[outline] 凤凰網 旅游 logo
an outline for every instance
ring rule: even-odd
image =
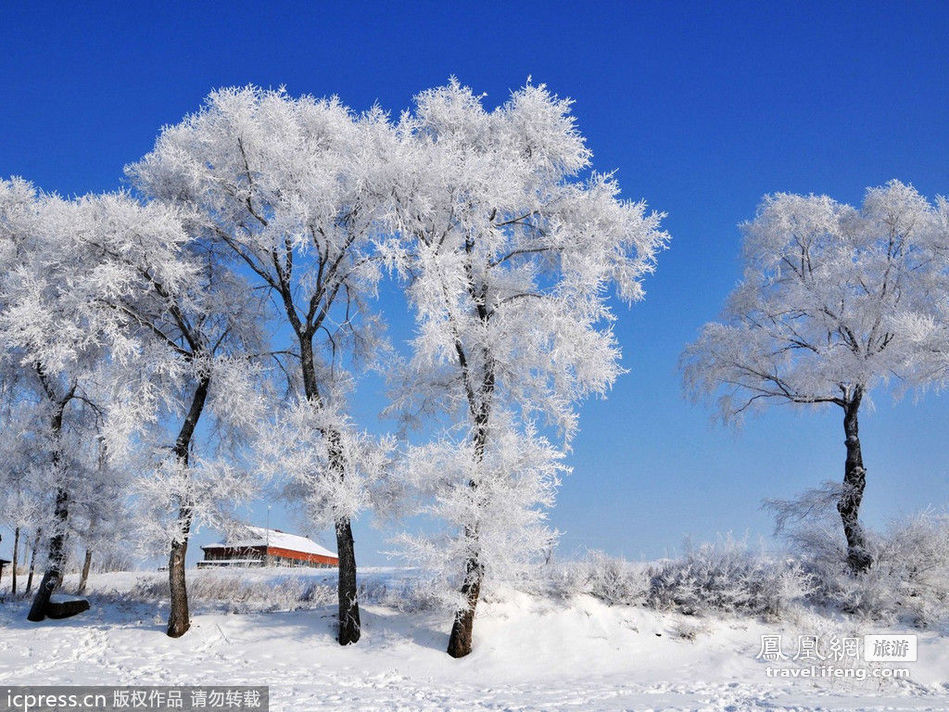
[[[916,662],[918,654],[917,645],[917,636],[913,634],[872,634],[864,636],[864,659],[868,662]]]
[[[788,661],[795,662],[842,662],[848,659],[870,662],[916,662],[918,657],[917,638],[916,634],[869,634],[862,637],[849,637],[806,635],[798,635],[794,641],[786,641],[781,634],[762,634],[761,645],[756,659],[772,662]]]

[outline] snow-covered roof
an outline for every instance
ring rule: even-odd
[[[232,548],[242,548],[268,545],[274,547],[305,553],[336,558],[337,554],[325,548],[308,538],[276,530],[252,526],[246,527],[247,536],[230,541],[225,544],[219,543],[210,544],[200,548],[205,549],[225,547]]]

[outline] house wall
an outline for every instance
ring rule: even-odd
[[[266,547],[260,546],[258,547],[249,547],[243,548],[227,547],[203,548],[205,561],[217,561],[233,559],[263,559]]]
[[[203,548],[205,561],[250,560],[260,561],[262,566],[266,552],[269,565],[296,566],[318,568],[338,566],[338,558],[307,553],[276,547],[255,546],[242,548],[230,547]]]
[[[319,566],[338,566],[338,558],[306,553],[275,547],[269,547],[268,553],[272,561],[275,557],[285,559],[289,562],[300,562],[300,565]]]

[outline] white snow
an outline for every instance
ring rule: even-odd
[[[192,629],[177,641],[163,635],[167,606],[134,600],[129,593],[137,583],[159,581],[160,572],[93,575],[89,587],[93,610],[70,619],[33,624],[25,620],[29,601],[9,600],[0,606],[0,684],[269,684],[273,710],[510,710],[527,711],[700,710],[709,712],[887,710],[949,710],[949,631],[919,631],[919,662],[909,663],[910,681],[777,679],[766,674],[770,664],[757,659],[761,634],[819,635],[885,632],[867,624],[810,613],[779,625],[744,619],[695,618],[626,606],[609,606],[587,595],[560,602],[514,591],[486,599],[477,611],[474,653],[457,661],[445,655],[451,617],[439,612],[406,613],[377,603],[362,605],[363,638],[357,645],[341,648],[333,639],[334,603],[308,609],[234,614],[212,605],[195,603]],[[398,586],[411,572],[370,569],[360,575],[364,587]],[[280,586],[289,575],[276,569],[212,573]],[[307,570],[292,574],[316,583],[335,583],[334,572]]]
[[[244,548],[267,545],[273,547],[287,549],[299,552],[337,558],[337,554],[332,552],[308,538],[272,529],[252,526],[247,526],[248,536],[225,543],[213,543],[202,547],[202,549],[226,547],[237,548]]]
[[[65,603],[78,600],[83,600],[82,596],[76,596],[66,595],[61,593],[57,593],[51,595],[49,599],[51,603]]]

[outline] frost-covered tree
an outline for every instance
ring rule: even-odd
[[[410,450],[405,474],[432,497],[428,512],[447,520],[450,530],[446,539],[415,538],[413,554],[425,556],[443,571],[453,565],[461,585],[448,651],[455,658],[470,653],[475,610],[484,580],[505,580],[526,560],[549,548],[553,535],[546,527],[544,510],[551,505],[563,466],[564,449],[577,428],[576,405],[589,394],[605,394],[621,371],[608,296],[613,292],[628,303],[642,298],[641,278],[653,269],[656,255],[669,238],[659,227],[661,215],[646,212],[645,203],[621,201],[612,175],[587,174],[591,156],[570,112],[571,102],[552,95],[544,86],[527,85],[494,111],[485,110],[481,98],[454,81],[416,96],[416,108],[399,122],[399,165],[404,172],[395,189],[394,227],[402,238],[401,249],[387,253],[406,280],[408,297],[418,322],[403,392],[392,408],[406,416],[437,414],[444,430],[434,443]]]
[[[346,412],[340,412],[332,402],[316,409],[307,400],[292,398],[276,408],[255,445],[258,466],[265,479],[285,479],[280,488],[282,497],[292,505],[309,526],[318,528],[333,527],[340,517],[354,518],[365,508],[376,505],[375,501],[380,495],[380,486],[387,482],[381,477],[391,469],[395,443],[391,437],[376,438],[359,429]],[[346,464],[345,477],[332,476],[331,464],[334,458],[342,458]],[[333,440],[323,435],[328,431],[333,433]]]
[[[375,256],[378,222],[388,195],[386,151],[382,148],[391,137],[391,126],[378,109],[358,117],[335,99],[291,98],[284,92],[246,88],[218,90],[209,96],[202,110],[163,130],[152,152],[127,171],[138,188],[151,197],[182,207],[195,215],[208,235],[233,252],[272,301],[277,333],[290,335],[290,343],[276,359],[292,385],[286,413],[279,417],[272,436],[287,435],[286,450],[312,449],[311,456],[287,459],[287,478],[302,485],[303,507],[314,513],[316,505],[334,522],[339,556],[339,643],[357,642],[360,632],[355,553],[350,520],[368,498],[361,488],[349,486],[362,481],[358,465],[350,460],[345,443],[353,425],[345,418],[345,396],[354,358],[378,350],[378,326],[367,305],[381,275]],[[308,422],[313,429],[295,427]]]
[[[25,183],[2,215],[10,266],[2,286],[0,324],[5,341],[4,366],[17,391],[11,402],[15,420],[34,462],[32,480],[40,492],[55,492],[52,517],[36,524],[51,538],[47,569],[29,617],[41,620],[49,594],[59,585],[66,553],[66,535],[71,529],[89,544],[103,524],[121,522],[131,472],[139,473],[139,499],[154,516],[161,537],[171,549],[171,635],[180,635],[189,627],[183,565],[189,532],[197,514],[220,500],[235,500],[245,480],[231,467],[202,457],[201,477],[190,467],[199,419],[209,403],[223,422],[249,425],[259,420],[257,391],[251,385],[256,370],[244,347],[258,341],[259,314],[241,283],[211,246],[191,238],[177,212],[159,205],[141,205],[123,193],[64,200],[52,195],[38,195]],[[177,515],[165,527],[159,526],[172,506]]]
[[[177,638],[190,627],[185,569],[188,541],[196,523],[219,525],[222,514],[253,492],[253,478],[231,462],[241,453],[235,445],[251,438],[262,415],[262,400],[258,388],[262,345],[260,300],[232,268],[230,256],[189,226],[176,209],[156,204],[143,205],[124,194],[85,197],[76,202],[76,217],[71,237],[79,264],[73,282],[94,310],[112,361],[124,367],[111,369],[106,385],[109,403],[104,434],[108,462],[99,462],[96,492],[88,493],[93,500],[107,490],[117,493],[123,488],[114,475],[117,468],[134,469],[141,474],[134,487],[144,520],[140,524],[149,549],[162,547],[169,555],[170,608],[167,635]],[[92,513],[86,519],[85,539],[94,540],[104,521],[115,521],[115,513]],[[203,423],[226,457],[218,457],[208,441],[196,457],[195,448]]]
[[[868,189],[860,209],[835,202],[826,196],[777,194],[765,197],[753,221],[744,224],[744,277],[727,300],[721,323],[705,324],[697,341],[688,346],[681,357],[685,386],[694,398],[716,398],[724,421],[737,421],[747,412],[766,405],[784,403],[807,406],[833,405],[842,409],[846,451],[843,484],[836,501],[848,547],[848,565],[856,574],[873,565],[858,516],[866,482],[858,426],[858,411],[874,389],[884,387],[893,375],[912,380],[920,375],[918,340],[903,325],[926,317],[931,304],[926,292],[936,277],[930,249],[936,209],[911,187],[893,180],[885,186]]]
[[[75,205],[54,196],[38,194],[29,183],[16,179],[0,182],[0,345],[0,370],[7,401],[4,406],[5,426],[16,428],[22,437],[14,470],[26,475],[34,499],[39,503],[39,518],[34,525],[49,539],[46,570],[31,607],[29,620],[43,620],[49,597],[61,582],[67,549],[72,494],[87,486],[95,471],[83,444],[94,440],[103,415],[100,384],[113,365],[106,357],[101,324],[80,290],[73,289],[77,260],[71,241],[76,219]]]

